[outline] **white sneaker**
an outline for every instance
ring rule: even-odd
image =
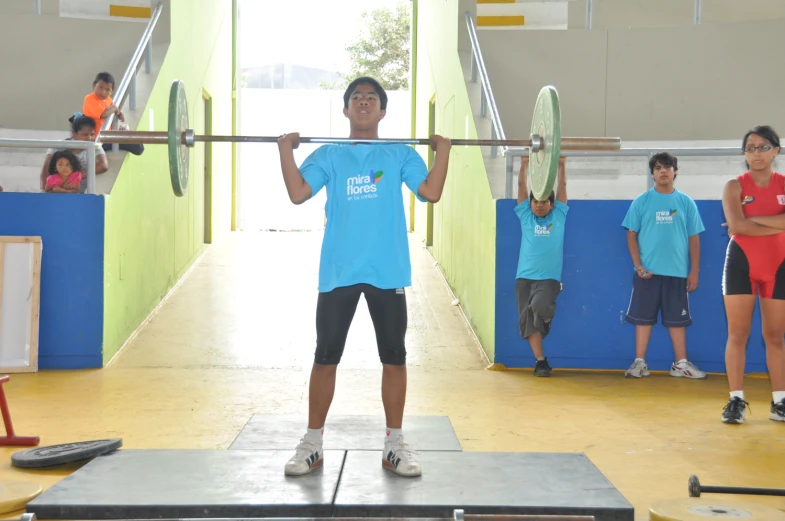
[[[636,359],[630,367],[625,373],[625,377],[630,377],[639,378],[649,376],[650,374],[648,367],[645,361],[641,359]]]
[[[405,443],[402,435],[393,443],[385,443],[382,462],[383,467],[387,468],[400,475],[409,477],[420,476],[422,472],[421,466],[418,460],[418,454]]]
[[[703,371],[699,370],[694,364],[686,360],[681,361],[672,364],[669,374],[674,377],[682,377],[696,379],[703,379],[707,377],[707,374]]]
[[[321,443],[310,441],[303,438],[296,448],[295,455],[285,464],[285,474],[295,476],[303,475],[309,473],[310,471],[323,465],[323,452]]]

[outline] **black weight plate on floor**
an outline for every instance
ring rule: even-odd
[[[110,439],[86,441],[41,447],[20,451],[12,455],[12,465],[19,468],[38,468],[55,466],[87,459],[114,451],[122,446],[122,439]]]

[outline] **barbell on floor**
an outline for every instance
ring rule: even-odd
[[[558,159],[561,150],[618,151],[622,146],[619,138],[596,137],[561,137],[561,117],[558,93],[553,86],[545,86],[539,93],[535,106],[529,140],[463,139],[451,139],[454,146],[502,146],[530,148],[529,174],[535,199],[544,199],[549,195],[555,183],[558,170]],[[164,144],[168,145],[171,183],[175,195],[181,197],[186,194],[189,177],[190,157],[189,149],[199,142],[276,143],[279,137],[264,136],[196,135],[189,125],[187,98],[183,81],[176,80],[171,84],[168,111],[168,131],[101,131],[99,141],[106,144],[142,144],[147,145]],[[319,137],[300,137],[300,143],[361,143],[386,144],[429,145],[431,139],[366,139]]]
[[[771,489],[763,488],[741,487],[719,486],[707,486],[701,485],[697,475],[691,475],[688,482],[689,497],[700,497],[702,493],[738,494],[747,495],[785,496],[785,489]]]

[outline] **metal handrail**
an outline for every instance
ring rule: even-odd
[[[102,147],[99,143],[92,141],[66,140],[42,140],[20,139],[0,138],[0,148],[50,148],[59,149],[88,149],[87,172],[87,184],[86,193],[91,194],[95,192],[95,172],[96,150]]]
[[[466,11],[465,16],[473,54],[473,58],[476,62],[483,91],[487,99],[491,119],[497,138],[501,140],[506,140],[499,113],[491,87],[489,78],[482,55],[473,17],[470,11]],[[509,148],[502,145],[502,154],[503,156]]]
[[[728,156],[743,155],[742,147],[687,147],[683,148],[675,147],[660,147],[658,148],[622,148],[616,151],[588,150],[561,150],[560,155],[564,157],[613,157],[622,156],[626,157],[635,156],[649,156],[660,152],[667,151],[679,156]],[[508,149],[508,155],[514,157],[529,156],[529,148],[512,147]]]
[[[163,8],[163,4],[159,2],[152,14],[149,22],[122,78],[114,94],[113,101],[116,106],[121,110],[127,98],[129,87],[134,80],[143,57],[148,50],[147,55],[148,64],[147,67],[149,73],[149,47],[152,35]],[[109,130],[115,121],[116,115],[111,113],[104,121],[99,133],[104,130]]]
[[[743,150],[739,147],[682,147],[638,148],[624,148],[614,151],[608,151],[564,150],[560,151],[560,156],[566,157],[649,157],[660,152],[667,151],[677,156],[694,157],[726,157],[743,155]],[[507,150],[505,170],[505,198],[512,198],[514,177],[513,162],[515,157],[527,157],[531,154],[529,148],[511,147]],[[649,177],[648,182],[650,187],[653,186],[653,179]]]

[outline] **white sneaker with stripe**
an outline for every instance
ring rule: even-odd
[[[703,379],[707,377],[707,374],[703,371],[699,370],[694,364],[686,360],[682,360],[672,364],[669,374],[674,377],[682,377],[696,379]]]
[[[422,472],[421,466],[418,460],[418,456],[417,452],[411,449],[409,445],[405,443],[402,434],[393,443],[385,443],[382,461],[383,466],[400,475],[409,477],[420,476]]]
[[[323,465],[323,451],[321,443],[310,441],[303,437],[297,446],[294,456],[285,464],[285,474],[295,476],[304,475]]]
[[[643,359],[636,359],[633,363],[625,373],[625,377],[640,378],[650,376],[650,372],[646,363]]]

